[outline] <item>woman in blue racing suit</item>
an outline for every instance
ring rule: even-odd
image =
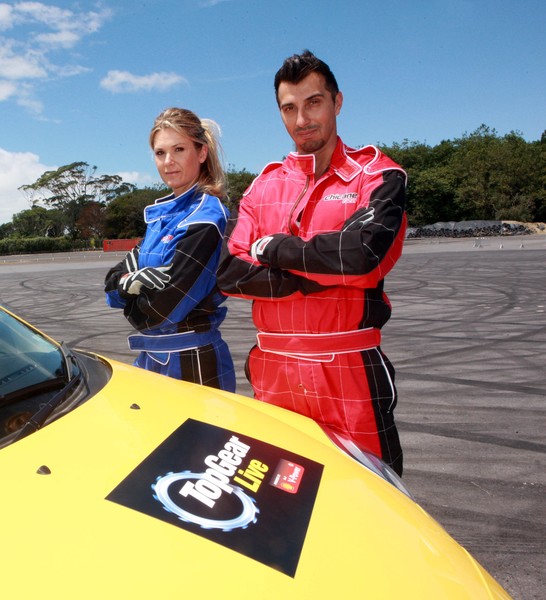
[[[145,369],[179,379],[231,391],[235,391],[235,376],[232,357],[218,329],[228,310],[221,305],[225,300],[216,286],[216,271],[224,229],[229,215],[219,198],[225,197],[225,180],[216,137],[216,123],[201,119],[188,109],[168,108],[157,117],[150,134],[150,141],[159,175],[172,192],[144,209],[144,217],[147,227],[143,240],[109,271],[105,280],[107,304],[114,308],[122,308],[125,316],[138,333],[128,337],[130,349],[141,351],[134,364]]]

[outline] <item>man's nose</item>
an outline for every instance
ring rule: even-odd
[[[301,128],[308,124],[309,120],[307,113],[303,108],[302,110],[298,111],[297,116],[296,122],[296,126]]]

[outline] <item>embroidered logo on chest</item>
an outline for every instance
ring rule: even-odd
[[[343,204],[355,204],[357,201],[359,196],[358,192],[346,192],[348,193],[336,194],[330,194],[324,197],[322,201],[329,202],[333,201],[340,202]]]
[[[164,235],[161,239],[161,242],[165,244],[169,243],[174,237],[172,234],[166,234],[168,235]]]

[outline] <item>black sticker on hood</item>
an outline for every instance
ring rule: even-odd
[[[177,429],[107,496],[109,500],[162,520],[227,547],[293,577],[296,571],[320,482],[324,465],[278,447],[226,429],[190,419]]]

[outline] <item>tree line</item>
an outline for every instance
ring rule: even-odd
[[[409,175],[408,194],[408,214],[410,225],[419,226],[448,221],[493,220],[512,220],[526,222],[546,222],[546,130],[539,141],[527,142],[519,132],[512,132],[500,137],[495,130],[482,124],[476,131],[456,139],[443,141],[434,147],[418,142],[407,142],[380,147],[383,151],[405,168]]]
[[[146,227],[143,214],[144,208],[159,198],[168,194],[170,190],[160,185],[140,188],[125,182],[118,175],[106,175],[96,176],[97,167],[84,162],[75,162],[42,174],[34,183],[22,185],[19,189],[27,198],[30,208],[15,214],[10,222],[0,226],[0,253],[13,247],[19,250],[23,246],[14,242],[23,239],[58,239],[63,238],[74,241],[96,242],[107,239],[137,238],[144,234]],[[230,209],[237,203],[256,175],[243,169],[238,171],[230,167],[226,173],[228,195],[223,200]],[[53,245],[43,242],[42,247],[49,249]],[[75,247],[82,247],[82,244],[71,244]],[[64,242],[61,247],[68,248]]]
[[[407,140],[380,148],[408,172],[408,214],[410,226],[419,226],[445,221],[488,220],[511,220],[527,222],[546,222],[546,130],[539,141],[527,142],[517,131],[501,136],[493,129],[483,125],[475,131],[453,140],[445,140],[434,146]],[[10,247],[8,240],[31,238],[65,238],[82,241],[141,237],[145,230],[143,208],[169,192],[160,186],[140,188],[125,182],[117,175],[96,175],[97,168],[84,162],[75,162],[43,174],[34,182],[18,188],[27,196],[30,208],[14,215],[11,222],[0,226],[0,252]],[[235,170],[231,165],[227,170],[227,196],[223,199],[230,210],[237,205],[243,193],[256,175],[245,170]]]

